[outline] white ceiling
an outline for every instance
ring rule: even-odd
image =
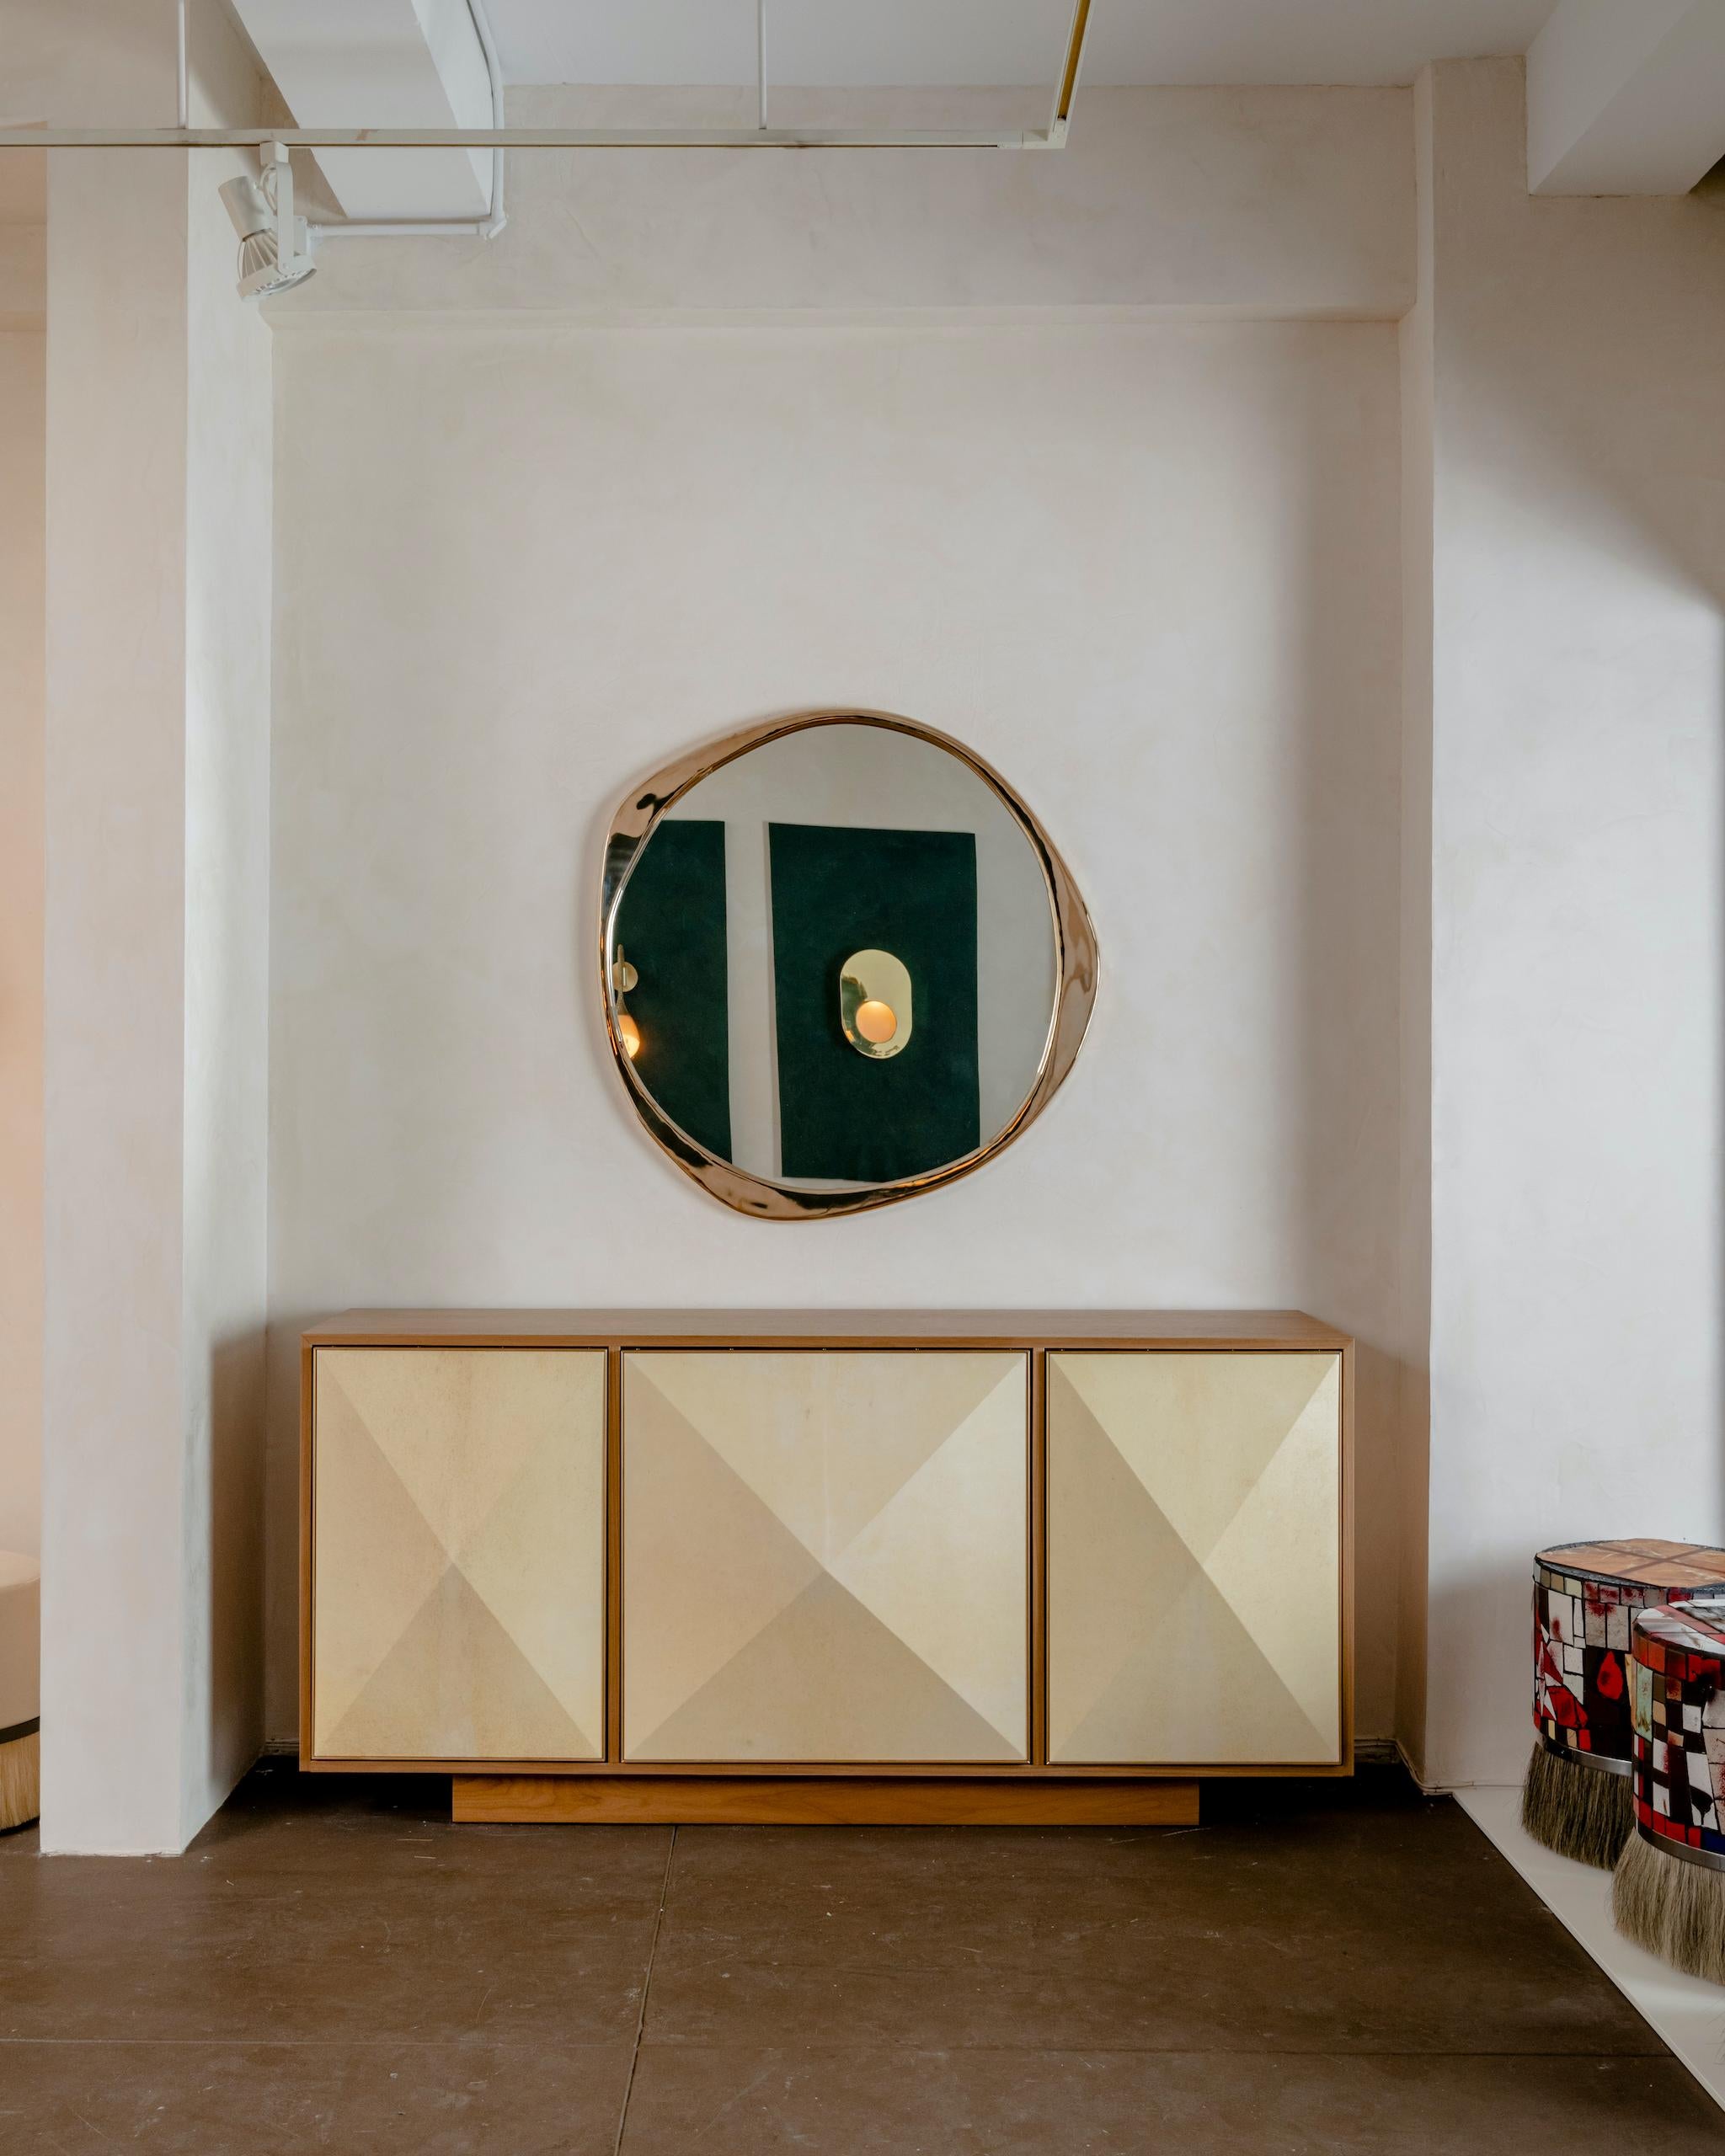
[[[1094,0],[1084,79],[1094,84],[1406,83],[1427,60],[1524,52],[1551,11],[1555,0]],[[800,86],[1052,83],[1071,16],[1071,0],[768,0],[769,77]],[[753,82],[756,68],[756,0],[487,0],[506,79],[512,83],[711,84]]]

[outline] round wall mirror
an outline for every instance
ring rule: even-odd
[[[600,960],[609,1039],[633,1104],[650,1132],[685,1171],[724,1203],[761,1217],[787,1219],[867,1209],[939,1187],[983,1164],[1027,1128],[1072,1067],[1094,1001],[1097,958],[1092,921],[1067,869],[1036,819],[996,772],[948,737],[889,713],[819,712],[762,723],[686,757],[632,794],[613,819],[604,865]]]

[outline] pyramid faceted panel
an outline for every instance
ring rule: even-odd
[[[1341,1358],[1330,1353],[1050,1353],[1047,1381],[1049,1759],[1055,1764],[1335,1764],[1341,1758]]]
[[[314,1359],[312,1526],[312,1731],[316,1758],[387,1760],[593,1760],[603,1754],[606,1354],[589,1349],[318,1348]]]
[[[625,1758],[640,1762],[1023,1761],[1028,1736],[1028,1363],[1018,1352],[638,1351],[625,1355],[623,1391],[623,1700]]]
[[[860,1757],[891,1764],[961,1760],[1014,1764],[1024,1755],[876,1616],[830,1575],[821,1575],[794,1603],[753,1635],[719,1672],[669,1716],[640,1751],[641,1758],[677,1762],[753,1760],[767,1766],[788,1759],[850,1762]]]
[[[636,1586],[628,1598],[625,1633],[628,1669],[624,1709],[625,1753],[636,1752],[824,1573],[819,1560],[657,1385],[630,1358],[626,1360],[625,1418],[631,1437],[625,1463],[624,1577]],[[702,1533],[690,1534],[691,1519],[700,1520]],[[657,1582],[654,1593],[640,1591],[649,1580]]]
[[[626,1359],[626,1370],[683,1416],[702,1438],[823,1564],[846,1547],[1007,1376],[1023,1377],[1023,1357],[973,1353],[916,1354],[914,1382],[909,1382],[904,1351],[714,1352],[697,1350],[637,1352]],[[836,1428],[855,1433],[841,1473],[833,1473],[826,1437]]]

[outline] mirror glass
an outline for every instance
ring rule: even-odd
[[[922,733],[844,720],[807,725],[747,748],[676,796],[634,852],[611,919],[610,977],[615,1037],[629,1057],[630,1074],[660,1113],[713,1156],[753,1177],[794,1191],[856,1190],[925,1177],[990,1146],[1012,1127],[1037,1086],[1051,1047],[1060,985],[1055,892],[1036,845],[999,788],[961,755]]]

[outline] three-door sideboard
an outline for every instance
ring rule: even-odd
[[[457,1818],[1171,1822],[1196,1817],[1198,1777],[1238,1773],[1344,1774],[1351,1769],[1351,1340],[1300,1313],[350,1313],[302,1336],[301,1758],[309,1770],[448,1772]]]

